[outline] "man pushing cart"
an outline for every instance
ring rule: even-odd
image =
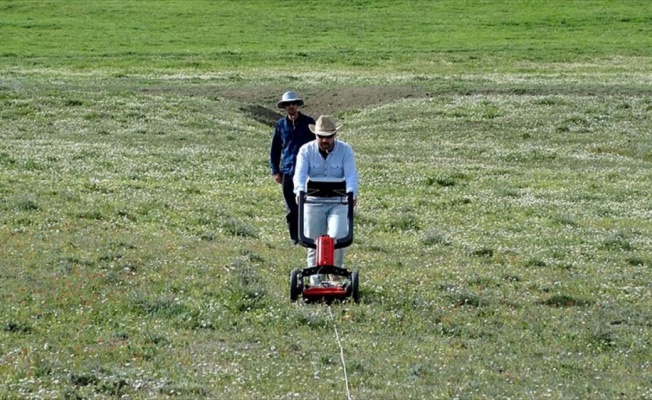
[[[300,293],[304,298],[321,297],[346,297],[350,295],[357,301],[358,271],[349,272],[343,265],[344,249],[353,242],[353,209],[357,201],[358,177],[354,153],[350,145],[335,138],[339,129],[332,116],[323,115],[309,128],[316,136],[316,140],[302,146],[297,156],[294,178],[294,189],[299,209],[299,243],[307,249],[307,267],[302,270],[293,270],[291,276],[291,300],[297,300]],[[304,278],[310,281],[304,286]]]

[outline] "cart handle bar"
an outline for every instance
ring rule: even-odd
[[[304,231],[304,204],[319,203],[319,201],[311,201],[306,199],[306,191],[299,191],[298,218],[298,230],[299,242],[302,246],[315,249],[316,247],[316,240],[305,236]],[[348,225],[348,232],[346,236],[338,239],[334,237],[335,241],[334,248],[336,249],[348,247],[353,243],[353,215],[354,205],[352,192],[348,192],[346,195],[346,199],[342,198],[341,203],[348,205],[347,213]]]

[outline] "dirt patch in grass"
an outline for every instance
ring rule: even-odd
[[[316,118],[323,114],[339,115],[352,110],[361,110],[365,108],[390,103],[398,100],[410,98],[424,98],[431,97],[431,93],[425,88],[402,86],[376,86],[372,87],[351,87],[326,90],[320,89],[302,91],[298,92],[304,100],[305,104],[302,111]],[[275,107],[285,89],[273,87],[260,87],[262,88],[222,89],[216,95],[224,98],[243,103],[241,110],[256,120],[267,125],[273,126],[274,122],[283,115],[282,110]]]
[[[323,114],[330,114],[342,121],[349,112],[407,99],[430,98],[443,95],[469,95],[473,94],[490,95],[526,95],[549,96],[570,95],[587,96],[610,95],[637,95],[650,92],[647,87],[642,88],[625,85],[616,85],[602,86],[591,83],[582,83],[574,85],[535,85],[531,86],[483,84],[473,87],[468,85],[433,87],[413,85],[342,86],[327,88],[320,87],[305,89],[274,85],[231,87],[212,86],[172,87],[147,87],[142,91],[156,94],[173,92],[194,96],[205,96],[217,99],[225,99],[239,103],[241,111],[260,123],[271,126],[283,115],[283,110],[275,107],[283,92],[290,90],[296,90],[305,102],[302,111],[316,118]],[[556,102],[554,98],[545,101]]]

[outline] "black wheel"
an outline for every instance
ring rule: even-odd
[[[302,292],[302,283],[299,277],[300,271],[297,269],[292,269],[290,277],[290,299],[293,303],[298,300],[299,296]]]
[[[354,302],[358,303],[360,298],[359,295],[359,273],[357,269],[356,269],[351,273],[350,292],[352,298],[353,298]]]

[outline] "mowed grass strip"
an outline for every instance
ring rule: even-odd
[[[211,70],[229,68],[288,67],[312,70],[314,66],[329,69],[392,69],[427,72],[434,70],[462,73],[472,70],[490,71],[523,68],[518,62],[537,63],[576,62],[587,63],[600,59],[649,57],[652,37],[648,16],[652,13],[652,6],[645,0],[633,0],[625,2],[599,1],[508,2],[497,0],[479,2],[437,1],[394,2],[390,1],[297,1],[269,2],[252,0],[240,1],[179,1],[133,1],[90,3],[51,1],[46,3],[6,1],[0,4],[0,33],[6,39],[0,57],[3,65],[68,68],[91,70],[99,68],[116,68],[126,70],[172,69]],[[616,62],[621,68],[632,64]]]

